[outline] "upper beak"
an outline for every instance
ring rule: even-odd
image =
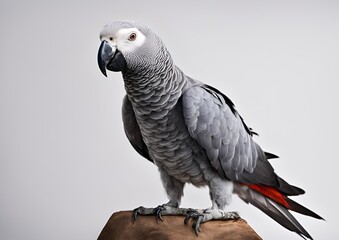
[[[100,46],[98,53],[98,64],[100,69],[103,74],[107,77],[106,69],[117,72],[120,71],[124,71],[127,67],[127,63],[122,53],[118,50],[116,46],[111,46],[107,41],[103,40]]]
[[[116,49],[112,50],[114,49],[109,45],[107,41],[103,40],[99,48],[98,55],[98,64],[100,69],[103,74],[107,77],[106,68],[108,64],[114,56]]]

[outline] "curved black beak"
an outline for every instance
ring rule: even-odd
[[[107,77],[106,69],[113,71],[122,71],[126,69],[127,65],[127,64],[124,57],[120,51],[115,47],[112,47],[107,41],[103,40],[99,48],[98,55],[98,64],[100,69],[103,74]]]
[[[100,69],[103,74],[107,77],[106,68],[111,59],[114,57],[115,51],[114,52],[112,48],[108,43],[108,42],[104,40],[101,44],[99,48],[98,55],[98,64]]]

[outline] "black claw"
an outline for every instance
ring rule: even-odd
[[[187,215],[185,218],[184,223],[185,224],[187,224],[190,218],[191,217]]]
[[[190,218],[194,218],[193,217],[194,214],[195,216],[196,212],[195,210],[190,210],[186,212],[186,216],[184,222],[186,225],[188,223]]]
[[[204,216],[205,215],[199,214],[198,214],[196,219],[193,224],[192,227],[195,231],[195,232],[198,237],[199,232],[201,232],[200,227],[201,224],[203,220]]]
[[[154,212],[156,216],[156,218],[157,222],[159,218],[162,222],[163,220],[162,215],[162,211],[165,210],[164,206],[162,205],[160,205],[154,209]]]
[[[203,221],[204,217],[204,215],[193,209],[188,211],[187,211],[185,220],[184,221],[185,224],[187,224],[190,218],[191,219],[192,217],[193,221],[192,227],[197,235],[197,237],[200,231],[201,233],[200,226]]]
[[[132,215],[132,222],[134,223],[136,221],[138,214],[141,214],[145,208],[141,206],[133,210]]]

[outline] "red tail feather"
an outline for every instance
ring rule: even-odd
[[[284,206],[288,209],[290,209],[290,206],[286,199],[287,197],[274,188],[272,187],[262,185],[248,184],[244,184],[253,190],[258,192],[271,199],[278,203],[282,204]]]

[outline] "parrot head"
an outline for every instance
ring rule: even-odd
[[[113,21],[104,27],[100,34],[101,45],[100,45],[98,53],[98,64],[101,71],[107,77],[106,69],[111,71],[120,72],[118,71],[124,72],[128,70],[134,70],[137,68],[147,68],[154,63],[155,56],[159,51],[161,44],[157,44],[162,41],[147,27],[131,21]]]

